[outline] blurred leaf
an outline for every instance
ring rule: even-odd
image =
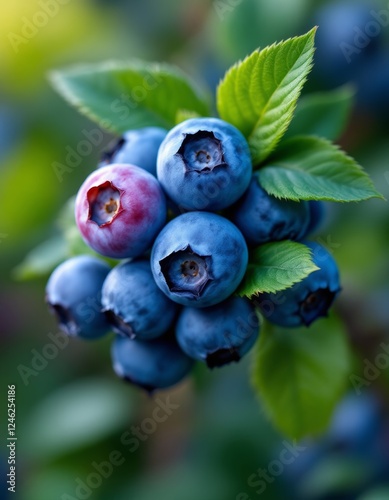
[[[260,46],[271,45],[275,40],[279,40],[297,33],[301,30],[312,9],[312,0],[294,0],[290,2],[283,0],[267,0],[259,2],[258,0],[245,0],[229,2],[221,1],[212,3],[216,14],[212,20],[211,30],[217,44],[218,53],[223,57],[232,62],[239,60]],[[216,9],[216,3],[220,5],[220,9]],[[249,25],[256,29],[248,29]]]
[[[70,257],[70,256],[86,254],[97,256],[102,259],[103,257],[94,251],[85,243],[77,226],[75,219],[75,206],[76,196],[72,196],[64,205],[58,215],[56,222],[63,234],[63,236],[67,244],[67,256]]]
[[[312,261],[312,252],[307,246],[300,243],[289,241],[282,241],[265,244],[260,246],[255,249],[249,263],[245,277],[238,291],[238,295],[250,297],[259,293],[274,293],[288,288],[302,280],[318,268]]]
[[[68,247],[67,243],[61,235],[57,235],[39,245],[29,252],[22,262],[14,269],[14,275],[16,279],[23,280],[32,279],[49,274],[53,269],[68,257]]]
[[[129,27],[127,18],[125,41],[117,17],[111,12],[95,8],[91,2],[51,1],[44,2],[40,0],[20,0],[8,5],[2,3],[0,7],[0,31],[3,35],[3,41],[0,45],[0,58],[2,70],[2,91],[6,89],[12,93],[27,96],[33,100],[37,97],[31,92],[41,91],[44,84],[42,76],[49,69],[60,62],[86,57],[109,57],[108,54],[128,54],[130,46],[134,54],[139,53],[140,48],[133,31]],[[26,107],[27,111],[34,104],[30,101]],[[43,89],[46,96],[48,89]]]
[[[0,189],[0,211],[4,214],[10,214],[3,217],[0,223],[0,233],[8,234],[6,245],[20,248],[21,244],[25,245],[30,235],[36,235],[38,228],[44,226],[52,217],[52,210],[60,197],[61,185],[55,179],[50,165],[55,154],[55,146],[49,132],[30,133],[27,141],[20,145],[2,166]]]
[[[66,230],[64,235],[68,246],[68,252],[69,256],[82,255],[86,254],[96,256],[103,259],[104,257],[93,250],[85,243],[82,237],[80,232],[75,224]]]
[[[113,267],[115,265],[119,262],[118,260],[103,256],[95,251],[85,243],[77,226],[74,215],[76,196],[72,196],[65,204],[59,214],[57,221],[58,226],[62,232],[67,245],[67,257],[70,257],[78,255],[91,255],[103,260]]]
[[[64,232],[71,226],[75,225],[75,206],[76,196],[73,196],[67,200],[60,211],[57,217],[56,221],[59,228]]]
[[[69,258],[78,255],[92,255],[105,261],[112,266],[116,264],[117,260],[104,257],[93,250],[85,243],[75,222],[74,211],[75,195],[67,201],[60,212],[56,222],[61,233],[40,244],[28,253],[24,259],[14,270],[14,275],[16,279],[23,280],[27,280],[47,275],[59,264]]]
[[[307,495],[314,498],[318,498],[335,496],[342,493],[352,492],[359,489],[365,485],[367,481],[371,478],[373,470],[368,460],[350,456],[344,456],[328,455],[321,460],[316,466],[303,477],[298,489],[303,497]]]
[[[197,118],[199,117],[198,113],[197,113],[193,111],[189,111],[185,109],[179,109],[176,114],[176,121],[175,119],[176,124],[178,124],[188,119]]]
[[[349,349],[342,323],[335,318],[317,320],[310,328],[301,328],[285,329],[266,325],[261,334],[257,347],[253,377],[253,381],[270,419],[277,428],[292,439],[299,439],[305,436],[319,434],[325,430],[330,420],[334,408],[347,384],[349,365]]]
[[[51,81],[56,90],[82,113],[98,123],[101,127],[120,133],[130,129],[135,129],[148,126],[161,126],[169,129],[175,125],[177,112],[183,109],[203,115],[208,115],[209,111],[207,105],[186,76],[176,67],[165,64],[156,64],[137,61],[122,62],[116,61],[110,61],[103,63],[78,66],[70,69],[55,71],[51,73]]]
[[[75,480],[75,474],[74,472],[63,467],[59,468],[46,467],[40,471],[34,470],[34,474],[29,475],[22,486],[23,490],[23,500],[52,500],[56,498],[60,498],[60,495],[67,491],[71,491],[74,490]]]
[[[285,138],[298,135],[313,135],[333,141],[337,140],[343,132],[351,113],[355,93],[351,87],[343,87],[330,92],[314,93],[303,97],[298,103],[294,117],[285,135]]]
[[[164,471],[162,474],[147,475],[129,488],[123,491],[123,495],[116,495],[117,500],[125,500],[129,499],[144,500],[200,500],[205,500],[226,499],[231,497],[231,490],[233,490],[233,481],[231,477],[226,477],[220,470],[220,465],[216,464],[210,469],[197,462],[192,462],[188,464],[182,464]]]
[[[23,447],[27,453],[34,457],[49,458],[64,454],[102,440],[123,426],[128,420],[132,413],[130,406],[130,394],[126,386],[102,379],[81,380],[61,389],[50,395],[33,410],[23,432]]]
[[[389,498],[389,486],[384,485],[380,487],[377,487],[373,489],[359,497],[358,498],[357,500],[388,500]]]
[[[285,141],[271,158],[268,165],[258,171],[260,183],[267,192],[275,197],[297,201],[302,200],[320,200],[344,202],[359,201],[375,197],[383,198],[381,194],[377,191],[369,177],[359,164],[339,148],[325,139],[308,136],[300,136]]]
[[[253,53],[243,61],[233,66],[226,74],[217,91],[217,107],[221,118],[233,124],[247,137],[252,153],[254,164],[259,164],[274,150],[287,128],[293,116],[297,101],[308,74],[312,66],[314,39],[316,27],[306,34],[300,37],[296,37]]]

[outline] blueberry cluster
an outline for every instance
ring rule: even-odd
[[[338,269],[332,257],[320,244],[309,243],[318,270],[293,287],[277,294],[265,294],[253,301],[234,294],[247,271],[250,248],[269,242],[288,239],[300,241],[316,228],[322,216],[322,206],[316,203],[284,201],[268,195],[260,185],[253,170],[247,141],[234,126],[217,118],[191,118],[168,131],[153,127],[127,132],[109,151],[104,153],[98,168],[88,176],[78,192],[75,209],[76,222],[84,241],[101,256],[123,260],[112,268],[102,259],[88,255],[73,257],[55,269],[47,283],[46,300],[58,319],[60,327],[69,335],[93,340],[113,330],[117,335],[112,348],[113,367],[117,375],[149,391],[174,385],[189,373],[196,359],[213,368],[241,359],[254,345],[260,330],[259,309],[272,322],[284,326],[308,325],[318,317],[326,314],[339,289]]]

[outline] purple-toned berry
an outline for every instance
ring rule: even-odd
[[[141,168],[131,165],[114,164],[94,171],[85,181],[79,191],[76,199],[75,214],[78,227],[85,242],[98,253],[113,258],[134,258],[141,255],[152,245],[154,240],[166,221],[166,200],[159,184],[155,177]]]

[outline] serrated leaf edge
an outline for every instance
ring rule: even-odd
[[[276,158],[280,151],[276,150],[267,160],[266,164],[262,165],[260,169],[253,174],[258,176],[258,181],[265,191],[270,195],[278,199],[297,201],[328,201],[340,203],[345,203],[365,201],[371,199],[376,198],[387,201],[385,197],[376,189],[374,184],[367,172],[354,158],[343,150],[339,145],[334,143],[326,138],[314,135],[297,135],[289,138],[282,143],[282,149],[286,148],[289,142],[301,139],[315,139],[337,150],[337,152],[341,153],[348,162],[353,162],[354,166],[360,172],[358,178],[365,178],[369,185],[372,191],[376,193],[359,200],[347,200],[335,199],[332,197],[304,196],[306,197],[296,196],[284,196],[269,191],[262,184],[260,178],[261,171],[267,167],[275,168],[280,167],[293,171],[304,172],[293,168]],[[271,164],[276,162],[276,165]]]
[[[287,289],[302,281],[312,273],[320,269],[312,260],[312,250],[301,242],[291,242],[292,243],[296,243],[301,247],[301,251],[311,258],[311,262],[303,267],[297,267],[306,274],[302,278],[291,279],[292,283],[287,285],[282,285],[279,283],[277,287],[267,288],[258,288],[255,292],[249,293],[244,293],[241,289],[245,282],[245,276],[243,279],[241,284],[236,293],[238,296],[250,298],[256,297],[263,293],[276,293]],[[260,258],[255,256],[255,254],[263,250],[263,246],[274,246],[281,242],[271,242],[257,248],[254,252],[254,258]],[[276,266],[261,266],[262,268],[277,269],[285,271],[289,274],[292,270],[290,268],[286,269]],[[249,262],[246,273],[252,268],[258,267],[255,263]],[[284,242],[291,240],[283,240]]]

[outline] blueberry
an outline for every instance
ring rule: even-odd
[[[325,211],[326,213],[324,202],[312,200],[308,202],[309,210],[309,223],[306,229],[304,237],[312,234],[317,232],[322,225],[325,217]]]
[[[144,253],[151,245],[166,221],[166,201],[162,190],[156,178],[141,168],[131,165],[114,164],[94,171],[85,181],[77,194],[75,212],[77,225],[85,242],[97,252],[103,255],[114,258],[122,258],[137,257]]]
[[[194,307],[207,307],[223,301],[235,291],[244,276],[248,261],[248,252],[246,243],[241,233],[230,221],[216,214],[204,212],[190,212],[179,216],[168,223],[158,236],[152,249],[151,260],[152,271],[157,284],[170,299],[181,304]]]
[[[136,339],[132,340],[125,337],[117,336],[112,346],[112,352],[113,367],[116,374],[121,378],[143,388],[149,392],[159,389],[170,387],[178,383],[189,373],[193,366],[193,362],[179,347],[173,335],[166,335],[155,339],[146,341]]]
[[[357,96],[356,94],[357,102],[361,111],[387,122],[389,110],[389,67],[388,63],[389,57],[388,49],[379,51],[370,57],[361,68],[356,78]]]
[[[179,206],[186,210],[194,210],[215,211],[223,209],[235,202],[245,191],[250,181],[252,169],[249,147],[243,135],[232,125],[219,119],[213,118],[197,118],[187,120],[178,125],[171,130],[163,141],[159,150],[157,162],[157,176],[168,196]]]
[[[366,393],[357,395],[350,393],[343,399],[337,407],[333,416],[331,424],[326,437],[327,444],[333,449],[344,452],[366,452],[371,446],[380,426],[381,422],[380,407],[378,399],[371,393]]]
[[[156,164],[158,151],[161,143],[167,134],[167,130],[159,127],[147,127],[136,130],[130,130],[123,134],[121,138],[115,142],[111,149],[103,153],[101,160],[101,166],[117,163],[124,164],[133,164],[143,169],[156,176]]]
[[[388,12],[375,8],[377,3],[367,0],[344,0],[342,1],[333,1],[320,7],[316,13],[314,21],[319,27],[316,37],[316,47],[314,72],[321,83],[325,83],[332,87],[341,85],[355,79],[356,71],[359,71],[374,53],[382,42],[384,29],[389,20]]]
[[[253,346],[259,334],[259,321],[254,308],[248,300],[240,297],[231,297],[225,301],[212,307],[199,309],[188,307],[181,312],[176,325],[176,336],[181,349],[192,358],[205,362],[210,368],[222,366],[233,361],[239,361]]]
[[[338,268],[336,262],[328,251],[320,244],[313,242],[306,242],[306,245],[313,251],[313,261],[319,269],[313,272],[300,282],[286,290],[272,294],[266,293],[260,294],[258,303],[264,315],[269,321],[284,327],[296,327],[302,325],[308,326],[318,318],[326,315],[335,298],[338,294],[340,290]]]
[[[153,278],[149,261],[141,260],[132,262],[123,262],[110,271],[104,283],[102,291],[102,301],[103,311],[115,331],[122,334],[144,340],[154,338],[163,334],[171,327],[178,307],[164,295],[157,286]]]
[[[337,406],[328,430],[320,440],[311,440],[304,442],[306,448],[299,458],[287,468],[287,474],[290,485],[297,493],[291,497],[301,499],[302,485],[306,486],[313,478],[324,477],[326,473],[336,462],[342,467],[359,468],[362,473],[358,475],[354,474],[353,482],[347,482],[347,492],[343,487],[340,494],[339,482],[323,484],[325,490],[320,494],[315,495],[315,498],[323,500],[352,500],[363,497],[358,494],[369,488],[369,484],[380,483],[381,477],[384,482],[388,476],[388,458],[387,429],[385,430],[385,422],[381,403],[374,393],[365,391],[363,393],[347,394]]]
[[[101,291],[103,283],[110,270],[107,264],[91,256],[77,256],[66,261],[57,267],[50,276],[46,288],[46,301],[57,318],[60,329],[69,335],[90,339],[99,338],[110,330],[110,326],[101,312]]]
[[[310,215],[308,202],[303,201],[299,202],[287,200],[282,200],[270,195],[260,186],[257,175],[254,175],[248,189],[243,196],[231,210],[231,219],[242,232],[249,244],[258,245],[268,242],[287,239],[298,240],[305,236],[310,219]]]

